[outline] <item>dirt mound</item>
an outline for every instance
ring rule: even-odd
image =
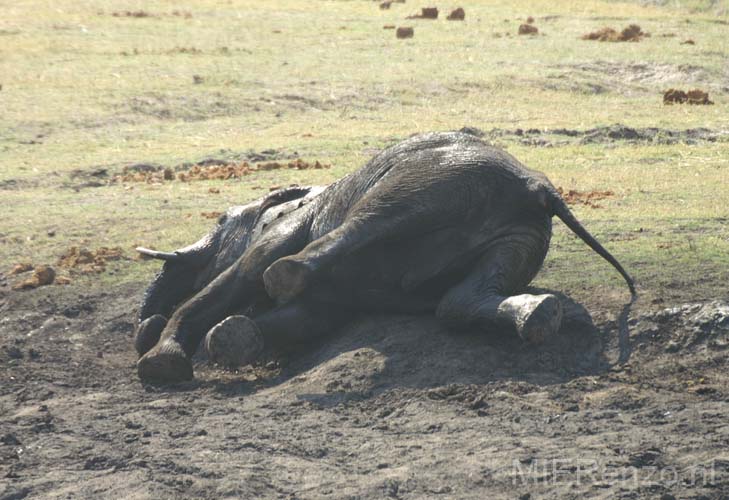
[[[462,21],[465,20],[465,11],[463,8],[459,7],[450,12],[452,13],[447,16],[447,20],[458,20]]]
[[[583,307],[560,294],[565,313],[562,331],[539,349],[520,343],[515,332],[494,330],[485,332],[464,331],[456,332],[448,330],[433,318],[378,316],[359,319],[338,332],[318,349],[300,356],[284,368],[284,376],[292,376],[281,389],[307,395],[309,400],[329,404],[361,395],[377,393],[394,388],[428,389],[430,399],[445,399],[453,395],[440,393],[453,384],[466,385],[499,378],[502,373],[512,370],[520,371],[526,380],[555,380],[570,373],[587,373],[602,366],[601,354],[602,346],[590,316]]]
[[[427,19],[434,20],[438,18],[439,12],[438,7],[422,7],[420,14],[412,15],[407,17],[407,19]]]
[[[51,266],[41,265],[34,268],[33,275],[29,278],[13,285],[13,290],[23,290],[32,289],[52,284],[56,277],[56,272]]]
[[[107,261],[116,261],[125,258],[123,250],[118,247],[101,247],[96,250],[90,250],[76,246],[72,246],[59,258],[57,263],[59,267],[66,268],[74,272],[84,274],[105,272]]]
[[[518,29],[518,34],[521,35],[533,35],[538,34],[539,31],[538,28],[530,24],[521,24]]]
[[[591,40],[613,42],[637,42],[647,37],[651,37],[649,33],[643,32],[641,27],[635,24],[631,24],[618,33],[615,29],[608,27],[603,28],[594,32],[588,33],[580,37],[584,40]]]
[[[329,169],[331,165],[323,164],[318,161],[312,163],[299,159],[287,162],[274,161],[252,164],[245,161],[231,163],[219,160],[210,160],[176,170],[171,168],[154,167],[141,170],[124,170],[122,174],[113,177],[112,182],[119,182],[123,183],[134,182],[159,183],[176,180],[186,182],[204,180],[221,180],[238,179],[258,172],[285,169],[301,170],[316,169]]]
[[[670,89],[664,92],[663,99],[663,104],[684,104],[684,103],[692,105],[710,105],[715,104],[709,98],[709,93],[699,89],[696,89],[686,91],[675,89]]]
[[[612,197],[616,194],[612,191],[607,190],[605,191],[589,191],[585,192],[573,190],[569,190],[565,191],[562,187],[558,187],[557,191],[567,204],[573,205],[578,204],[588,206],[591,208],[601,208],[597,201]]]
[[[685,304],[664,309],[655,313],[640,316],[636,321],[635,328],[637,336],[660,336],[662,349],[666,352],[673,353],[689,350],[694,351],[712,351],[721,352],[729,347],[729,303],[718,301],[714,301],[707,303]]]
[[[404,39],[413,38],[414,36],[414,28],[410,27],[398,27],[396,31],[396,38],[400,39]]]

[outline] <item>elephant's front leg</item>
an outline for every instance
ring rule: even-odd
[[[292,351],[308,344],[313,340],[336,329],[348,321],[353,316],[349,308],[301,298],[292,302],[272,309],[250,319],[244,316],[237,315],[227,318],[209,331],[205,339],[205,346],[211,359],[215,362],[232,367],[244,366],[256,360],[266,344],[283,351]]]
[[[449,290],[439,303],[436,313],[439,318],[449,324],[462,325],[485,323],[507,324],[514,328],[521,338],[532,343],[539,343],[558,331],[562,316],[562,307],[556,296],[550,294],[536,295],[525,294],[512,295],[527,286],[540,269],[548,248],[550,231],[537,226],[516,229],[513,234],[495,243],[480,260],[470,274],[460,283]]]
[[[193,375],[191,359],[207,331],[223,319],[234,309],[243,309],[265,293],[262,278],[263,272],[275,260],[300,250],[305,245],[307,226],[303,220],[291,222],[282,220],[280,224],[271,227],[267,233],[244,253],[239,259],[202,290],[178,308],[167,323],[156,345],[138,360],[137,367],[139,378],[145,381],[174,382],[191,379]]]

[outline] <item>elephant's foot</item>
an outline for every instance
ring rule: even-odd
[[[189,380],[193,378],[193,374],[192,363],[190,359],[185,353],[179,343],[170,338],[161,342],[138,360],[137,365],[138,377],[144,382],[155,383],[174,383]]]
[[[264,343],[260,330],[252,320],[245,316],[235,315],[227,318],[212,328],[207,334],[205,340],[205,346],[212,361],[219,364],[230,367],[235,367],[248,365],[257,359],[263,351]]]
[[[136,350],[141,357],[154,347],[159,341],[162,332],[167,323],[167,319],[163,316],[159,314],[152,315],[140,323],[136,331],[134,345]]]
[[[499,306],[499,316],[509,320],[515,325],[517,332],[522,339],[533,344],[539,344],[556,333],[560,327],[563,313],[561,304],[556,296],[550,294],[538,295],[530,295],[526,294],[506,298]]]
[[[281,303],[286,303],[301,293],[307,286],[313,273],[312,269],[303,262],[292,257],[285,257],[276,261],[267,268],[263,275],[264,285],[269,296]]]

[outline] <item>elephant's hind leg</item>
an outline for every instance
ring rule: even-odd
[[[315,277],[347,255],[371,245],[391,239],[403,239],[444,227],[451,227],[462,221],[463,215],[467,210],[463,203],[456,201],[442,205],[443,192],[450,192],[456,200],[464,199],[463,193],[468,191],[468,187],[455,182],[445,183],[432,182],[419,191],[417,199],[404,195],[400,187],[394,179],[390,185],[384,185],[363,199],[355,206],[341,225],[308,244],[299,252],[276,261],[264,273],[264,282],[268,295],[282,303],[286,302],[297,296],[314,281]]]
[[[548,234],[535,228],[526,228],[493,245],[481,259],[470,274],[460,283],[449,290],[439,303],[436,313],[438,318],[449,324],[460,325],[499,323],[512,326],[521,338],[528,342],[539,343],[557,332],[561,323],[562,309],[559,300],[552,294],[536,295],[512,295],[525,287],[537,275],[547,251],[549,238]]]

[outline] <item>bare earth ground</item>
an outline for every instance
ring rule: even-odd
[[[380,317],[355,319],[351,326],[288,360],[273,353],[261,365],[235,374],[217,369],[200,360],[196,367],[197,381],[166,389],[143,387],[136,378],[131,344],[132,316],[144,285],[140,283],[100,292],[50,286],[24,293],[2,293],[0,414],[2,418],[0,498],[385,498],[726,498],[729,493],[729,450],[727,351],[729,343],[729,303],[714,302],[646,313],[634,310],[630,320],[632,357],[626,365],[613,365],[619,354],[616,322],[606,319],[593,325],[585,310],[564,298],[569,312],[562,332],[545,346],[530,349],[505,332],[448,332],[426,317]]]
[[[293,498],[729,499],[729,324],[728,67],[726,1],[561,2],[553,0],[463,2],[465,22],[443,19],[453,5],[439,1],[440,20],[405,20],[432,2],[409,0],[381,10],[377,1],[197,0],[180,10],[165,0],[0,1],[0,274],[21,262],[52,265],[72,283],[14,292],[10,287],[25,276],[0,276],[0,500],[72,498]],[[196,381],[165,389],[142,386],[136,378],[131,335],[138,304],[156,265],[128,258],[139,243],[167,251],[192,242],[212,225],[213,212],[260,197],[274,186],[329,183],[354,170],[379,149],[415,132],[458,129],[471,126],[530,166],[543,171],[575,201],[574,211],[636,278],[641,296],[629,313],[630,340],[619,335],[617,318],[627,294],[617,274],[559,224],[538,285],[568,292],[592,314],[565,300],[570,312],[562,332],[539,349],[523,346],[508,332],[448,332],[426,317],[356,317],[350,326],[295,355],[268,353],[260,365],[233,373],[196,361]],[[56,263],[69,248],[122,248],[125,257],[99,273],[73,274]],[[233,180],[171,181],[164,172],[217,161],[256,163],[255,173]],[[635,22],[652,35],[636,43],[583,41],[582,35],[608,26],[619,30]],[[662,105],[662,92],[670,88],[708,90],[714,106]],[[261,170],[258,162],[320,161],[331,168]],[[415,37],[401,41],[383,25],[415,26]],[[116,177],[150,170],[161,180],[115,182]],[[539,35],[519,36],[517,28],[533,14]]]

